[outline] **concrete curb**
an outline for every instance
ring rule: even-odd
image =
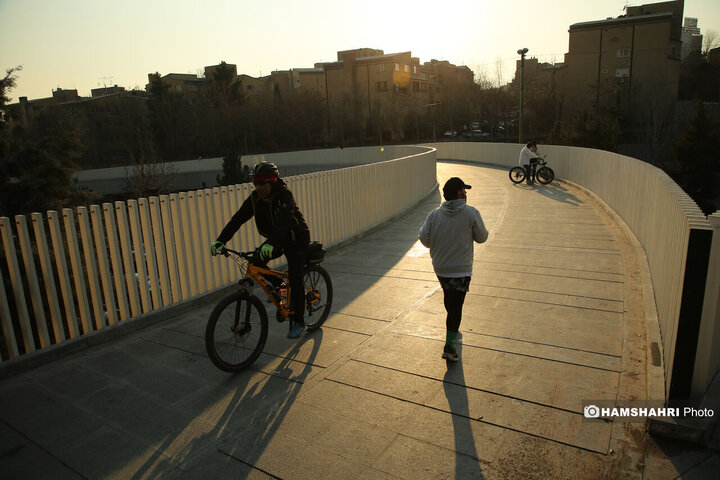
[[[640,264],[643,292],[647,348],[646,368],[647,384],[647,400],[659,400],[666,401],[665,388],[665,379],[662,353],[662,341],[651,276],[648,261],[644,250],[634,233],[618,213],[612,209],[608,204],[592,191],[582,186],[566,180],[556,178],[555,181],[569,185],[581,191],[591,197],[613,220],[618,225],[629,240],[636,252]]]

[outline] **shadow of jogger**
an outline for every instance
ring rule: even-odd
[[[482,479],[483,475],[480,467],[478,454],[475,442],[469,408],[469,403],[462,362],[461,360],[457,363],[448,363],[448,368],[443,379],[443,387],[451,412],[455,441],[455,479]],[[462,360],[462,345],[458,344],[456,348]]]

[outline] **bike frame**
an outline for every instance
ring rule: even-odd
[[[292,313],[289,308],[289,303],[285,306],[281,306],[277,300],[272,288],[269,283],[265,278],[265,276],[272,276],[286,281],[288,290],[288,299],[290,299],[290,289],[288,280],[289,276],[287,272],[281,272],[270,269],[257,266],[252,264],[248,260],[247,271],[244,279],[248,279],[256,282],[270,299],[275,306],[282,317],[287,318]]]
[[[290,299],[292,294],[289,283],[289,273],[274,270],[254,265],[250,262],[251,255],[246,252],[240,252],[228,249],[225,249],[225,255],[230,257],[230,253],[246,262],[246,271],[244,276],[240,283],[240,288],[245,290],[252,295],[252,283],[253,281],[259,284],[261,288],[278,310],[278,314],[287,319],[293,312],[290,308]],[[288,292],[288,301],[285,306],[281,306],[278,301],[269,282],[264,278],[267,276],[272,276],[286,281]],[[305,285],[306,295],[306,302],[314,303],[314,300],[307,296],[313,291]],[[249,281],[251,285],[242,285]],[[309,311],[311,311],[311,307],[308,307]],[[240,264],[237,259],[234,260]],[[303,308],[308,306],[304,304]]]

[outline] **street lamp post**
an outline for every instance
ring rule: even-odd
[[[525,56],[528,51],[528,48],[523,48],[516,51],[521,57],[521,71],[520,94],[520,106],[519,129],[519,143],[524,143],[523,131],[524,97],[524,64]]]

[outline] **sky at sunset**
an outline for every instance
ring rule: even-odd
[[[515,0],[495,1],[475,0],[394,2],[390,0],[368,0],[348,2],[341,0],[269,1],[223,0],[126,0],[122,2],[79,0],[0,0],[0,67],[3,71],[21,64],[16,88],[9,93],[13,103],[22,95],[32,99],[51,96],[54,89],[77,89],[80,95],[89,97],[91,88],[117,84],[129,89],[146,87],[148,73],[197,73],[222,61],[237,65],[238,72],[254,76],[266,75],[275,70],[312,67],[316,62],[335,61],[339,50],[374,48],[389,53],[409,51],[422,62],[437,59],[468,67],[496,82],[499,75],[506,81],[513,77],[518,48],[528,47],[528,56],[561,63],[568,47],[568,25],[622,15],[626,0]],[[686,0],[684,16],[697,18],[701,31],[720,31],[720,0]],[[652,1],[630,2],[637,6]]]

